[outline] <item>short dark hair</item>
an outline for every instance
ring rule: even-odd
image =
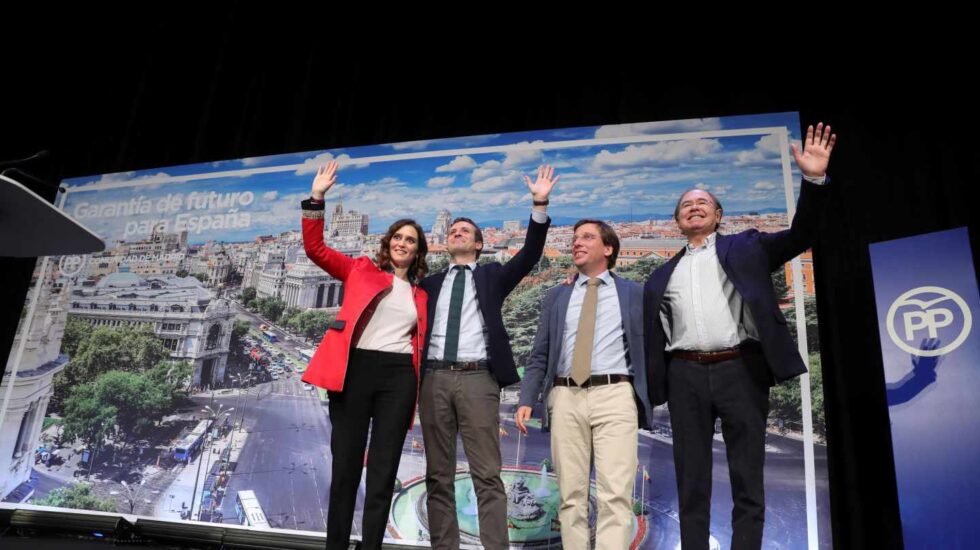
[[[716,206],[716,210],[721,210],[723,213],[723,208],[717,197],[712,193],[706,189],[694,187],[686,190],[682,193],[676,203],[673,218],[677,221],[678,220],[679,212],[683,199],[689,192],[696,191],[702,191],[710,196]],[[716,232],[720,224],[720,220],[715,227]]]
[[[459,222],[464,222],[468,223],[474,227],[475,231],[474,231],[476,242],[484,243],[482,231],[478,225],[471,219],[467,217],[457,217],[451,221],[450,228],[454,225]],[[479,259],[483,249],[476,249],[476,259]]]
[[[414,219],[401,219],[396,221],[390,226],[380,242],[380,247],[375,260],[379,268],[386,271],[393,269],[390,253],[390,241],[396,232],[405,226],[411,226],[416,230],[418,237],[418,249],[412,264],[408,270],[408,277],[413,283],[423,279],[428,271],[426,259],[428,251],[426,237],[422,228]]]
[[[604,246],[612,246],[612,253],[607,259],[607,269],[614,269],[620,249],[620,242],[618,236],[615,231],[610,225],[603,221],[595,219],[584,219],[577,221],[573,228],[573,233],[581,226],[585,224],[595,224],[599,229],[600,237]]]

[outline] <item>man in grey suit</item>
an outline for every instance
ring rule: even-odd
[[[611,274],[619,251],[619,240],[613,229],[603,221],[587,219],[576,222],[573,243],[573,260],[579,273],[572,284],[552,288],[544,299],[539,327],[522,383],[519,407],[514,418],[520,431],[527,433],[526,423],[540,395],[546,398],[548,412],[542,420],[543,431],[551,430],[551,447],[560,489],[561,504],[559,511],[563,548],[584,549],[591,547],[588,513],[589,480],[593,456],[595,461],[598,509],[596,547],[613,550],[628,548],[632,531],[632,488],[637,469],[637,427],[646,427],[651,413],[647,389],[643,337],[642,286]]]

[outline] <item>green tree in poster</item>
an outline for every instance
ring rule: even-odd
[[[73,317],[69,317],[66,324],[64,333],[61,344],[61,353],[68,355],[70,357],[74,357],[81,342],[90,336],[93,331],[92,325],[85,321]]]
[[[123,437],[130,437],[143,434],[159,420],[172,406],[172,387],[166,383],[156,383],[148,376],[138,373],[112,371],[100,377],[95,383],[95,395],[104,403],[114,406],[117,410],[116,424]]]
[[[302,310],[295,307],[291,306],[285,308],[279,318],[279,323],[282,325],[288,325],[289,321],[294,317],[302,312]]]
[[[93,381],[101,375],[113,369],[128,372],[142,372],[169,358],[169,352],[149,327],[136,328],[124,326],[115,328],[105,327],[96,327],[84,338],[79,341],[75,352],[65,369],[54,377],[54,390],[53,409],[58,410],[70,389]]]
[[[306,338],[316,340],[322,337],[330,323],[335,319],[336,315],[322,310],[307,310],[291,318],[288,327],[294,332],[300,334]]]
[[[73,441],[79,439],[91,448],[100,448],[108,434],[114,431],[117,419],[118,410],[114,405],[102,402],[93,384],[83,384],[72,389],[64,404],[64,419],[62,437],[63,441]]]
[[[78,483],[65,487],[60,487],[52,491],[46,496],[35,501],[34,504],[53,507],[108,512],[116,512],[116,505],[111,501],[93,496],[91,484]]]
[[[189,365],[178,363],[167,368],[168,363],[162,362],[147,374],[118,371],[107,372],[92,382],[73,388],[65,403],[65,422],[64,435],[68,441],[78,437],[91,446],[100,446],[106,435],[114,432],[126,440],[143,434],[160,420],[167,411],[171,410],[179,390],[167,376],[178,378],[189,374]]]
[[[798,377],[770,388],[770,419],[781,420],[794,429],[802,429],[802,404],[800,388],[800,378]],[[811,353],[809,357],[809,369],[812,415],[813,427],[815,434],[826,435],[821,361],[818,353]]]
[[[146,372],[147,377],[154,383],[166,389],[171,397],[172,401],[176,402],[179,398],[187,396],[187,390],[194,368],[192,364],[186,361],[161,361]]]

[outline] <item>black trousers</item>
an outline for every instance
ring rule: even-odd
[[[367,456],[367,468],[362,530],[362,548],[380,550],[384,536],[402,449],[413,416],[417,386],[411,355],[367,350],[352,349],[343,392],[329,392],[329,411],[332,427],[331,443],[332,469],[327,522],[327,549],[348,549],[357,493],[365,460],[369,423],[371,427],[370,447]]]
[[[673,358],[668,366],[668,401],[673,437],[673,448],[678,491],[682,548],[686,550],[708,550],[709,541],[712,471],[712,453],[715,419],[721,418],[734,504],[732,515],[732,550],[759,549],[762,543],[765,509],[763,474],[765,455],[765,434],[769,403],[769,371],[761,352],[751,351],[738,358],[711,364],[705,364]]]

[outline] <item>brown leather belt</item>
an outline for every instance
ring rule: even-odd
[[[633,377],[629,375],[619,374],[608,374],[606,375],[593,375],[580,387],[585,388],[623,382],[632,382]],[[579,387],[570,377],[556,377],[554,381],[554,386]]]
[[[757,352],[761,349],[758,344],[750,343],[731,348],[714,351],[678,350],[670,352],[672,358],[677,358],[698,363],[709,364],[734,359],[740,357],[749,352]]]
[[[486,360],[463,362],[449,362],[441,360],[427,360],[425,363],[425,368],[433,370],[468,371],[479,370],[484,370],[488,368],[488,364]]]

